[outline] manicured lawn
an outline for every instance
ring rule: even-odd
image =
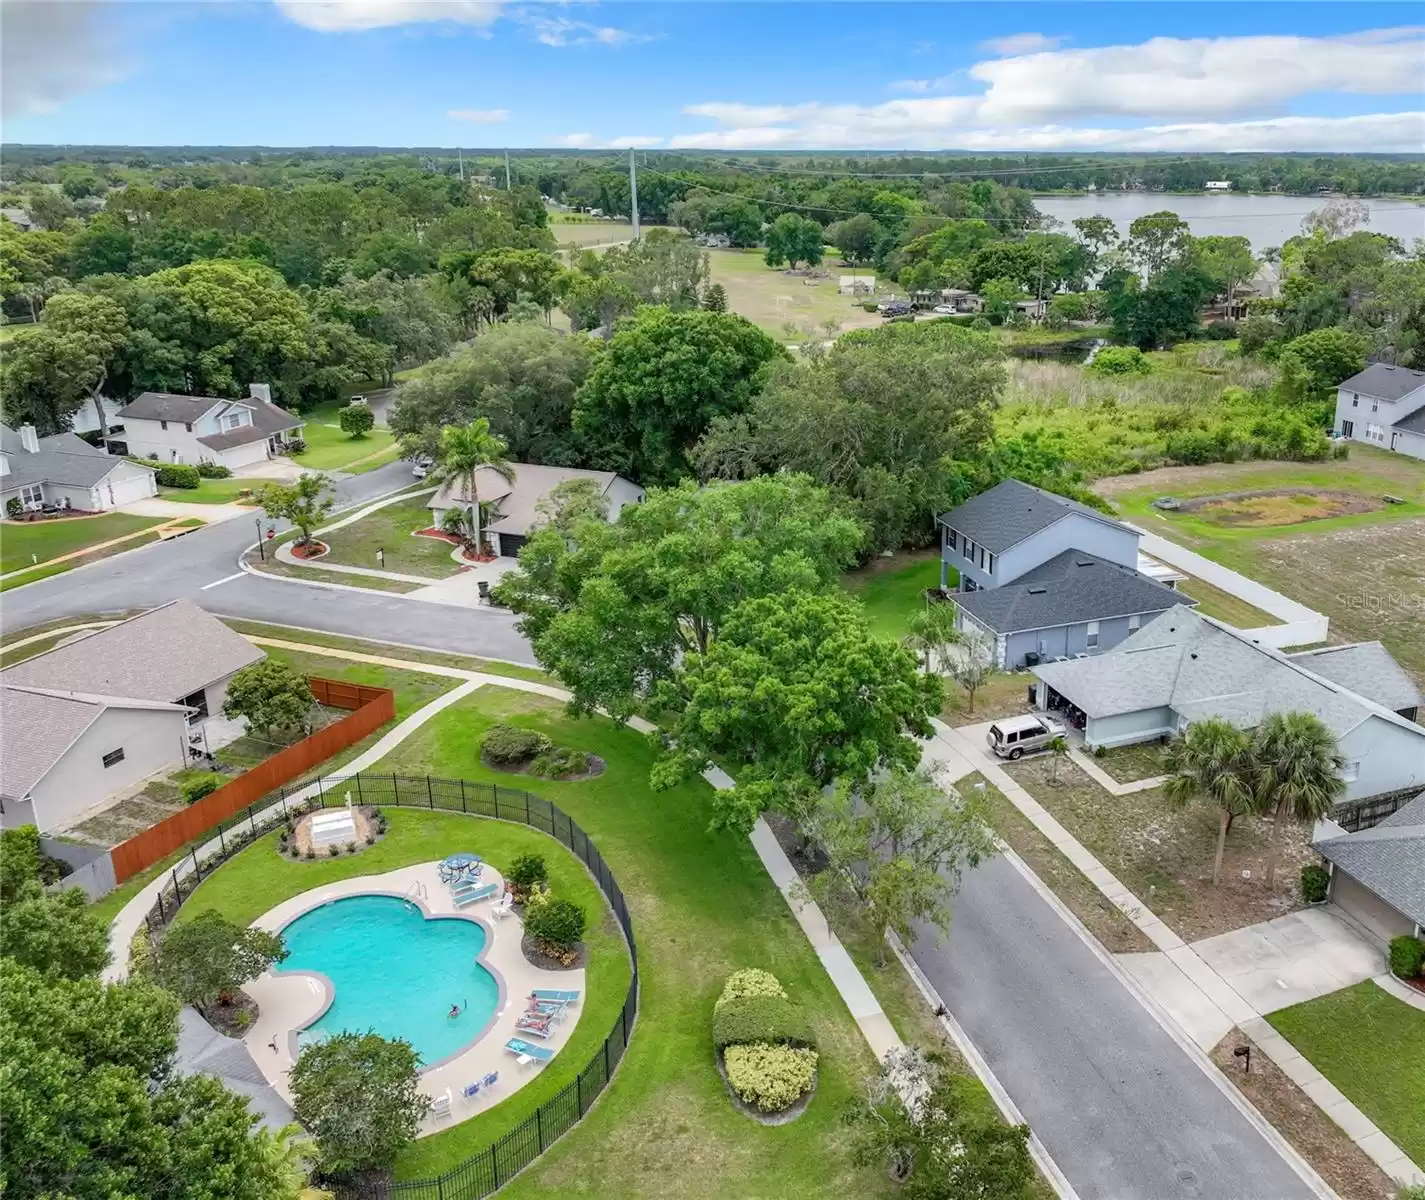
[[[116,512],[93,517],[74,518],[29,522],[4,522],[0,527],[0,573],[7,573],[31,565],[33,555],[37,555],[40,563],[116,538],[153,528],[164,523],[164,519]],[[143,544],[142,539],[135,539],[124,548]]]
[[[382,873],[416,863],[438,860],[456,851],[476,851],[502,873],[521,854],[541,854],[549,867],[551,892],[580,904],[588,915],[586,983],[578,1021],[556,1058],[530,1082],[486,1112],[437,1135],[419,1141],[403,1156],[402,1174],[424,1175],[445,1169],[519,1124],[585,1067],[612,1028],[626,996],[631,970],[622,935],[600,891],[581,862],[553,838],[521,825],[446,812],[388,807],[389,832],[380,843],[356,856],[310,862],[287,860],[276,853],[277,832],[269,834],[213,873],[183,906],[180,922],[213,908],[244,926],[284,899],[342,879]]]
[[[432,525],[428,493],[385,506],[350,525],[323,536],[331,552],[320,561],[353,566],[360,566],[428,577],[434,580],[455,574],[459,568],[450,556],[454,546],[443,539],[411,536],[415,530],[426,528]],[[379,547],[384,550],[384,567],[378,567],[376,552]]]
[[[656,751],[641,735],[603,719],[572,720],[557,701],[497,688],[483,688],[436,717],[383,761],[382,768],[529,786],[562,806],[590,834],[619,880],[630,908],[640,952],[641,1006],[638,1027],[618,1075],[589,1117],[506,1189],[511,1196],[736,1197],[880,1196],[894,1190],[885,1173],[851,1164],[840,1113],[873,1065],[870,1053],[832,984],[744,836],[708,830],[711,788],[699,781],[657,795],[648,791],[648,771]],[[715,1070],[709,1036],[711,1010],[727,974],[745,965],[771,969],[807,1011],[819,1037],[822,1056],[817,1094],[803,1117],[784,1127],[764,1128],[733,1110]],[[529,781],[491,772],[478,761],[478,740],[499,719],[542,730],[557,742],[597,753],[609,763],[604,775],[582,782]],[[406,1178],[448,1168],[484,1144],[456,1129],[425,1142],[402,1161],[398,1174]]]
[[[160,488],[159,495],[163,499],[181,503],[202,504],[224,504],[231,503],[256,504],[255,500],[243,493],[255,493],[267,480],[249,478],[234,477],[222,479],[201,479],[198,489]]]
[[[926,589],[940,586],[940,557],[936,550],[897,554],[890,559],[876,558],[859,570],[847,573],[842,579],[842,586],[863,602],[873,634],[898,638],[908,633],[911,617],[925,604],[924,593]],[[958,573],[951,567],[947,584],[952,588],[958,584]]]
[[[1042,753],[1005,766],[1005,770],[1100,860],[1129,890],[1185,940],[1191,941],[1280,916],[1300,905],[1299,868],[1314,857],[1309,845],[1310,824],[1291,823],[1282,831],[1280,859],[1273,891],[1265,886],[1268,843],[1266,824],[1254,816],[1237,817],[1228,836],[1220,884],[1211,881],[1218,826],[1216,810],[1202,802],[1176,810],[1165,801],[1160,787],[1119,796],[1110,795],[1069,760],[1058,765],[1056,782],[1051,756]]]
[[[1267,1015],[1268,1022],[1388,1135],[1417,1165],[1425,1160],[1425,1012],[1403,1003],[1370,981]]]
[[[273,556],[271,550],[267,551],[265,558],[259,558],[258,552],[249,550],[245,555],[245,561],[260,573],[286,578],[338,585],[399,594],[404,594],[420,589],[424,584],[323,570],[316,566],[296,565],[278,561]],[[268,543],[269,547],[288,539],[278,539],[277,543]]]
[[[302,416],[306,422],[303,433],[308,448],[306,452],[293,460],[305,469],[315,471],[343,470],[359,460],[371,458],[395,447],[395,437],[387,428],[377,427],[362,436],[353,438],[341,430],[338,423],[339,405],[322,405]],[[396,456],[393,452],[383,460],[390,461]]]
[[[1092,755],[1094,762],[1119,783],[1129,783],[1159,776],[1165,774],[1164,759],[1164,747],[1155,741],[1105,749],[1104,753]]]

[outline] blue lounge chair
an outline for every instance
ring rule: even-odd
[[[457,908],[462,908],[468,905],[493,896],[499,889],[499,885],[491,883],[480,885],[473,885],[458,889],[452,889],[451,896]]]
[[[534,989],[531,993],[537,1001],[564,1004],[572,1004],[578,1001],[580,993],[576,990],[564,990]]]
[[[516,1022],[516,1030],[523,1034],[527,1034],[545,1040],[549,1038],[552,1032],[552,1025],[553,1017],[549,1014],[527,1014],[519,1018]]]
[[[526,1058],[542,1064],[548,1062],[554,1057],[555,1051],[546,1047],[541,1047],[530,1043],[519,1038],[514,1038],[505,1043],[505,1049],[520,1058]]]

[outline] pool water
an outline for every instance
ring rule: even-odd
[[[290,955],[274,969],[281,973],[302,970],[324,973],[334,987],[334,1000],[325,1013],[300,1034],[303,1044],[340,1031],[374,1031],[385,1038],[409,1040],[426,1066],[460,1052],[484,1030],[499,1003],[496,979],[475,959],[486,943],[486,931],[476,922],[458,918],[427,919],[417,906],[396,897],[365,895],[338,899],[299,917],[281,931]],[[453,1004],[462,1006],[458,1016],[447,1015]]]

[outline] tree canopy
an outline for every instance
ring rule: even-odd
[[[155,980],[186,1002],[206,1011],[220,1001],[225,1001],[242,986],[288,956],[281,936],[253,927],[241,927],[223,917],[218,911],[210,909],[176,925],[165,934],[158,946],[154,972]]]
[[[264,658],[240,669],[230,680],[223,706],[223,714],[230,719],[241,717],[246,719],[250,729],[259,733],[283,729],[304,728],[316,702],[306,677],[287,663],[274,658]]]

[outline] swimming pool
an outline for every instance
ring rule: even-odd
[[[461,1051],[485,1032],[499,1004],[500,987],[494,975],[476,960],[486,943],[486,931],[479,923],[462,918],[428,918],[414,903],[393,896],[357,895],[332,901],[293,920],[281,931],[290,955],[275,969],[277,973],[316,972],[327,978],[334,992],[329,1007],[300,1033],[302,1043],[336,1032],[373,1030],[384,1037],[405,1039],[414,1046],[424,1066],[431,1066]],[[459,1016],[448,1016],[453,1004],[461,1005]]]

